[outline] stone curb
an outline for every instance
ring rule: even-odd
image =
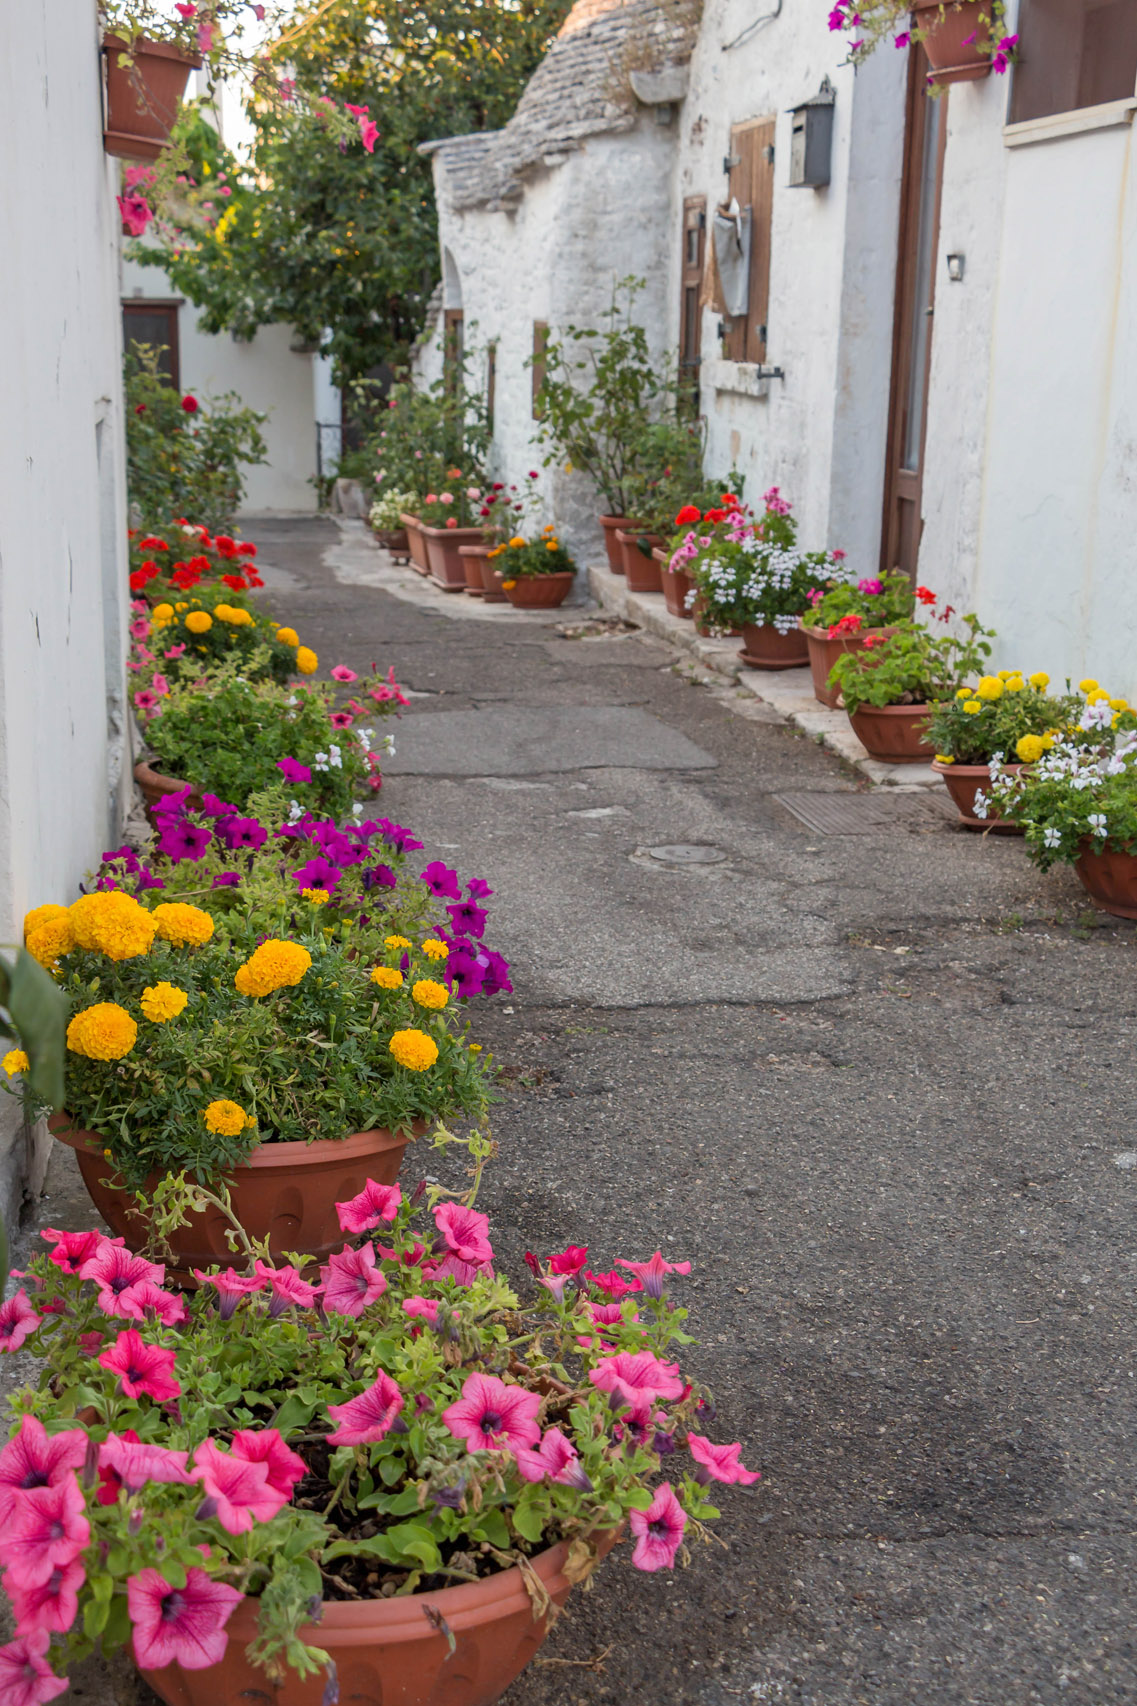
[[[671,615],[660,595],[629,593],[625,579],[604,567],[592,566],[587,570],[593,595],[602,609],[638,625],[687,653],[701,666],[735,683],[740,689],[773,709],[784,721],[799,728],[842,758],[874,784],[897,789],[943,789],[942,780],[929,766],[890,764],[872,759],[853,732],[845,713],[828,709],[814,698],[809,668],[770,672],[751,670],[740,662],[738,641],[711,640],[698,634],[693,623]]]

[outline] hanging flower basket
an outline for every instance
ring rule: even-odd
[[[171,43],[139,37],[131,43],[109,32],[102,40],[106,77],[106,123],[104,131],[105,152],[125,159],[150,161],[158,158],[169,141],[190,71],[201,65],[201,58]],[[122,54],[131,54],[129,62],[120,63]]]
[[[912,0],[913,21],[924,33],[922,42],[930,67],[930,81],[937,86],[982,79],[988,76],[992,68],[992,58],[978,45],[987,41],[987,26],[982,20],[983,11],[989,9],[984,0],[962,0],[953,6],[949,0]]]

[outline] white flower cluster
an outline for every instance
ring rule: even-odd
[[[313,768],[320,771],[326,772],[333,768],[342,768],[342,755],[340,747],[330,743],[328,752],[317,752],[313,758]]]

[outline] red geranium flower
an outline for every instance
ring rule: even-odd
[[[926,587],[918,586],[915,590],[915,596],[921,602],[926,605],[934,605],[936,601],[937,595]]]
[[[696,506],[689,504],[680,509],[675,518],[675,526],[683,526],[693,524],[701,520],[701,513]]]

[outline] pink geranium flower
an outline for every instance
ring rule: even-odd
[[[374,1443],[384,1438],[396,1419],[402,1407],[403,1396],[397,1383],[382,1369],[371,1387],[361,1394],[341,1405],[327,1405],[328,1415],[338,1424],[336,1430],[328,1435],[328,1443],[336,1446]]]
[[[83,1492],[73,1472],[53,1485],[38,1487],[22,1493],[11,1502],[0,1541],[0,1563],[8,1573],[12,1585],[27,1589],[47,1582],[56,1566],[62,1567],[73,1561],[89,1543],[90,1531]]]
[[[346,666],[338,665],[332,668],[330,672],[332,679],[342,683],[352,683],[359,679],[358,674]]]
[[[272,1288],[272,1300],[270,1304],[270,1315],[277,1316],[290,1306],[306,1308],[314,1307],[320,1287],[303,1281],[298,1271],[292,1267],[276,1269],[258,1259],[254,1272]]]
[[[206,1439],[195,1450],[193,1477],[201,1480],[206,1496],[208,1514],[215,1514],[224,1529],[231,1534],[247,1533],[256,1521],[269,1522],[288,1501],[290,1494],[270,1484],[267,1463],[236,1454],[223,1452],[212,1439]]]
[[[195,1478],[186,1471],[187,1453],[183,1450],[173,1450],[138,1441],[125,1435],[110,1434],[99,1447],[98,1466],[100,1473],[106,1471],[104,1486],[115,1497],[122,1486],[132,1495],[149,1482],[189,1485]],[[101,1503],[113,1503],[113,1498],[100,1498]]]
[[[131,1328],[119,1334],[113,1345],[97,1358],[99,1365],[120,1377],[123,1393],[133,1399],[145,1394],[159,1404],[181,1396],[181,1386],[172,1375],[176,1360],[175,1351],[145,1343],[136,1329]]]
[[[125,1308],[120,1299],[134,1286],[147,1280],[160,1287],[165,1277],[165,1267],[130,1253],[123,1245],[102,1239],[93,1255],[86,1260],[79,1269],[80,1279],[93,1281],[98,1287],[97,1303],[106,1314],[140,1319],[141,1311],[128,1299]]]
[[[601,1361],[589,1374],[589,1379],[597,1389],[611,1393],[633,1406],[657,1398],[676,1398],[683,1392],[683,1385],[677,1365],[664,1363],[648,1350],[634,1353],[623,1351]]]
[[[269,1487],[289,1501],[296,1486],[308,1472],[304,1460],[288,1446],[277,1429],[269,1428],[261,1430],[237,1430],[232,1439],[231,1456],[246,1462],[264,1466]]]
[[[672,1264],[663,1259],[661,1252],[657,1250],[647,1263],[627,1261],[617,1258],[616,1266],[625,1268],[636,1276],[641,1282],[646,1293],[653,1298],[659,1298],[663,1295],[665,1275],[672,1273],[687,1275],[691,1270],[690,1261]]]
[[[516,1386],[508,1386],[497,1377],[475,1372],[465,1380],[460,1399],[443,1411],[441,1419],[456,1438],[465,1440],[469,1451],[509,1449],[515,1452],[535,1446],[541,1436],[536,1417],[541,1405],[541,1397]]]
[[[41,1317],[32,1306],[25,1292],[21,1289],[0,1306],[0,1350],[11,1353],[19,1349],[26,1339],[38,1327]]]
[[[516,1452],[519,1471],[523,1479],[530,1482],[536,1482],[546,1479],[584,1491],[592,1491],[592,1483],[581,1463],[575,1447],[558,1427],[547,1429],[536,1449],[521,1449]]]
[[[57,1677],[46,1658],[50,1642],[49,1634],[43,1629],[22,1635],[0,1649],[0,1693],[7,1706],[41,1706],[65,1691],[69,1687],[68,1679]]]
[[[760,1472],[747,1471],[740,1461],[741,1444],[716,1445],[706,1438],[693,1433],[688,1435],[688,1447],[692,1456],[705,1472],[705,1478],[729,1484],[751,1485],[760,1478]],[[705,1479],[697,1473],[696,1479]]]
[[[210,1578],[203,1569],[189,1568],[184,1588],[172,1588],[156,1569],[145,1569],[129,1579],[127,1586],[128,1608],[133,1628],[133,1648],[135,1660],[142,1669],[160,1669],[175,1662],[187,1670],[204,1669],[219,1663],[229,1642],[224,1626],[243,1596],[239,1590]]]
[[[634,1567],[649,1572],[673,1568],[675,1555],[682,1540],[687,1518],[670,1484],[665,1482],[657,1490],[648,1511],[633,1511],[629,1513],[629,1526],[637,1542],[631,1560]]]
[[[49,1436],[41,1420],[30,1414],[23,1414],[20,1419],[18,1431],[0,1450],[0,1525],[4,1522],[14,1499],[23,1493],[39,1488],[57,1485],[84,1464],[87,1448],[87,1435],[83,1429],[70,1429]]]
[[[440,1306],[436,1300],[416,1296],[404,1300],[402,1306],[405,1313],[413,1318],[424,1320],[433,1328],[438,1327]]]
[[[375,1249],[368,1244],[357,1250],[346,1246],[340,1254],[330,1256],[327,1265],[321,1268],[324,1308],[351,1317],[357,1317],[386,1290],[387,1282],[382,1272],[376,1269]]]
[[[351,1200],[335,1204],[341,1229],[348,1234],[358,1235],[371,1231],[384,1222],[390,1222],[395,1218],[402,1200],[401,1191],[399,1185],[383,1185],[369,1179],[360,1193]]]
[[[453,1277],[462,1285],[469,1285],[477,1273],[492,1264],[493,1252],[488,1237],[488,1216],[456,1202],[446,1202],[433,1209],[436,1224],[449,1252],[437,1270],[436,1278]]]
[[[64,1633],[70,1629],[78,1613],[78,1594],[86,1579],[86,1572],[81,1561],[76,1557],[65,1565],[55,1567],[46,1581],[31,1587],[21,1587],[9,1578],[5,1584],[17,1625],[24,1634],[33,1631]],[[3,1678],[0,1672],[0,1698],[9,1699],[3,1687]]]

